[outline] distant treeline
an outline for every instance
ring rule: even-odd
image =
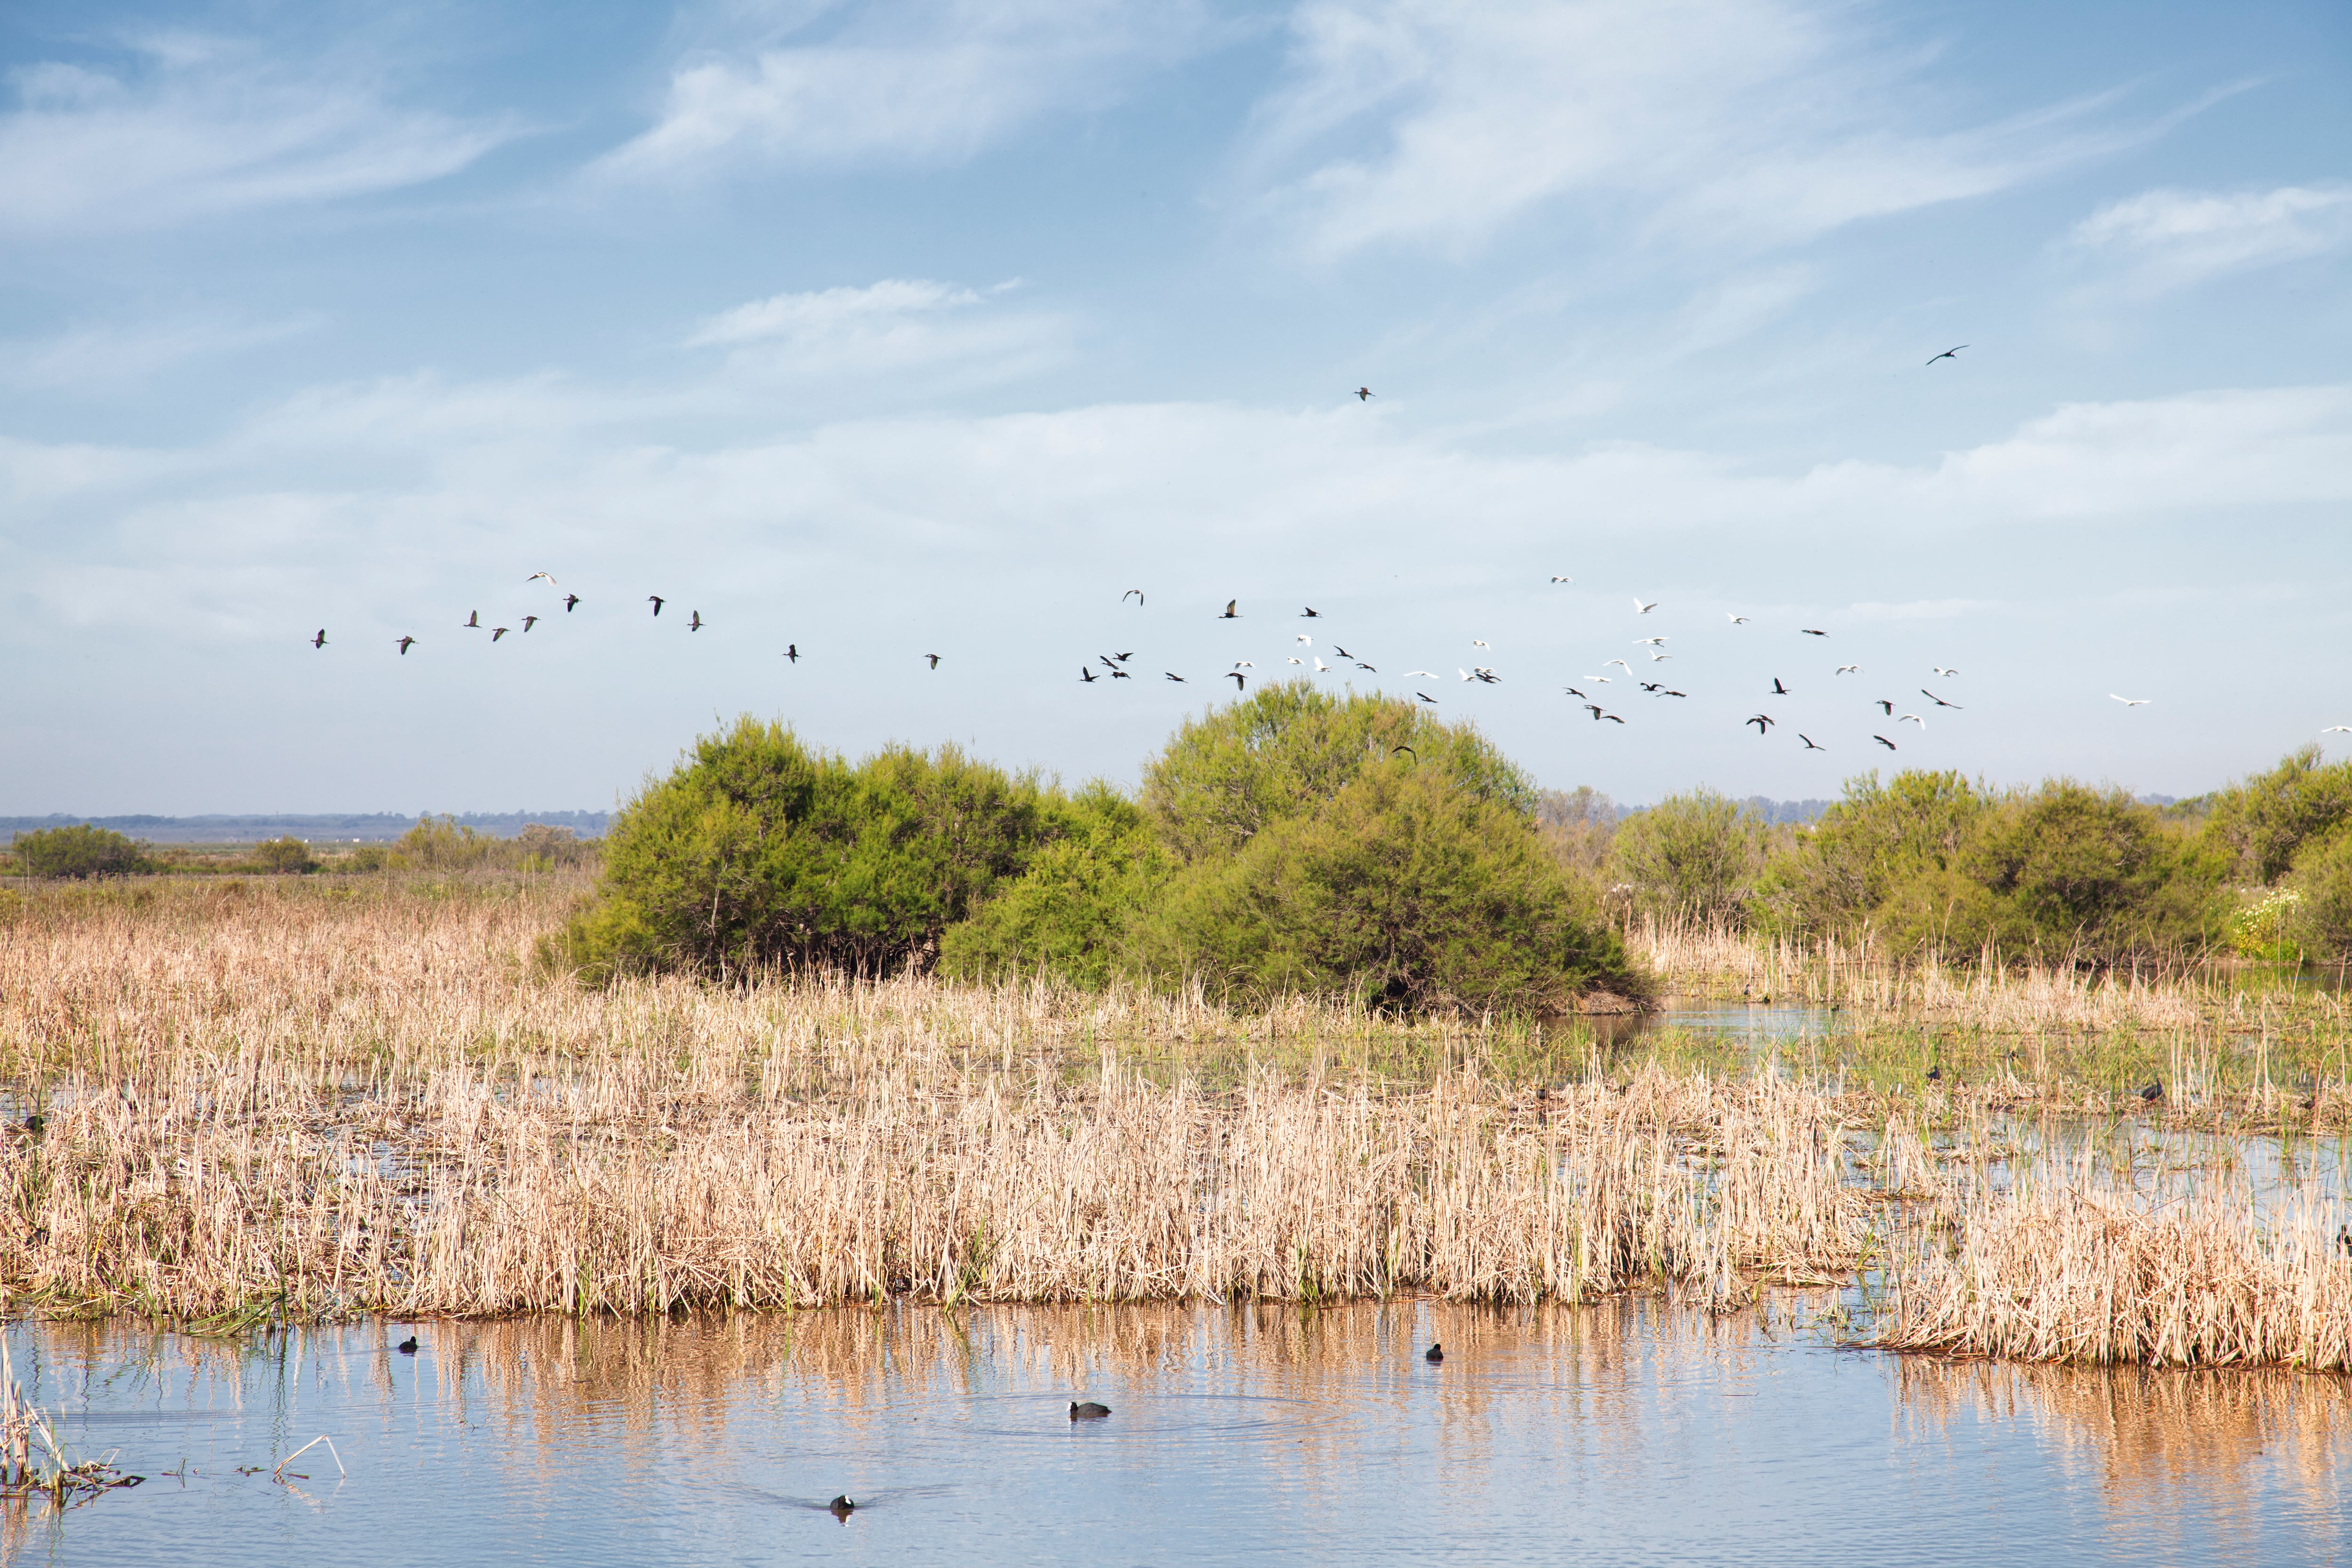
[[[315,843],[383,843],[396,839],[433,814],[370,814],[247,815],[78,816],[60,813],[39,816],[0,816],[0,844],[17,835],[71,826],[90,826],[157,844],[249,844],[289,837]],[[532,824],[565,827],[580,837],[602,837],[611,814],[605,812],[560,811],[452,814],[437,818],[492,837],[515,838]]]

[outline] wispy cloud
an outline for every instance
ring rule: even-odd
[[[696,54],[675,66],[657,123],[604,160],[602,172],[626,176],[676,175],[735,163],[835,167],[874,163],[935,165],[957,163],[1051,111],[1097,108],[1113,100],[1137,72],[1191,54],[1207,37],[1205,11],[1193,0],[927,0],[912,5],[843,11],[829,4],[781,40]]]
[[[45,339],[0,343],[0,381],[32,386],[82,389],[134,384],[186,363],[283,341],[314,328],[317,317],[250,320],[215,315],[192,315],[144,321],[100,323],[78,328]]]
[[[875,374],[957,365],[992,378],[1032,371],[1064,354],[1071,334],[1066,321],[1048,313],[994,310],[990,298],[966,287],[923,279],[885,279],[871,285],[780,294],[739,306],[708,319],[687,340],[688,346],[725,349],[736,365],[797,377]],[[989,293],[1001,298],[1012,286],[1003,285]]]
[[[1470,6],[1442,0],[1311,0],[1297,11],[1288,80],[1264,104],[1246,170],[1274,209],[1299,226],[1308,249],[1328,257],[1386,242],[1466,253],[1538,205],[1574,195],[1598,199],[1608,220],[1752,245],[1800,240],[1863,218],[1982,195],[2129,138],[2094,127],[2095,100],[1959,129],[1923,126],[1917,67],[1874,47],[1848,9],[1783,0],[1503,0]]]
[[[460,170],[514,132],[513,126],[470,121],[385,102],[377,84],[351,74],[270,58],[252,46],[224,39],[172,35],[143,37],[113,69],[53,61],[20,67],[7,74],[16,106],[0,115],[0,233],[22,237],[137,231],[277,205],[344,197],[425,183]]]
[[[2129,293],[2145,298],[2182,289],[2227,273],[2326,254],[2352,243],[2352,185],[2286,186],[2266,191],[2212,193],[2158,188],[2111,204],[2081,221],[2067,237],[2071,248],[2094,254],[2119,268],[2121,286]]]

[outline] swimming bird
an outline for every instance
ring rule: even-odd
[[[325,630],[321,627],[316,633],[313,638],[307,639],[315,649],[322,649],[327,641]]]
[[[507,634],[510,628],[504,626],[497,626],[492,628],[493,634],[492,639],[494,643]]]
[[[404,657],[411,647],[418,639],[412,636],[405,635],[397,640],[397,644],[401,657]]]
[[[1355,390],[1355,395],[1359,396],[1360,402],[1368,400],[1376,395],[1370,391],[1368,386],[1360,386]]]
[[[1230,599],[1219,618],[1240,618],[1236,608],[1237,601]]]
[[[1921,694],[1928,696],[1939,707],[1951,708],[1957,710],[1964,710],[1959,705],[1949,702],[1926,689],[1918,689]]]
[[[1635,603],[1637,614],[1645,615],[1654,609],[1659,602],[1643,602],[1635,595],[1633,601]]]
[[[1759,730],[1759,736],[1766,734],[1769,728],[1778,721],[1769,715],[1759,712],[1742,723],[1746,725],[1755,725]]]
[[[1926,364],[1930,366],[1938,361],[1948,359],[1954,359],[1958,352],[1970,345],[1961,343],[1931,358]]]
[[[1813,750],[1827,750],[1811,742],[1809,737],[1801,732],[1799,737],[1804,743],[1805,749]]]
[[[2110,693],[2111,699],[2123,703],[2127,707],[2145,705],[2148,705],[2153,700],[2135,700]]]
[[[1072,1421],[1086,1419],[1098,1419],[1109,1416],[1112,1413],[1109,1407],[1097,1402],[1072,1402],[1069,1407],[1069,1417]]]
[[[1862,673],[1862,666],[1849,664],[1837,667],[1834,672],[1837,676],[1850,673]]]
[[[479,629],[478,611],[471,611],[467,622],[463,624],[463,627],[468,629]]]
[[[1808,628],[1801,628],[1801,635],[1809,635],[1818,637],[1826,637],[1826,631],[1819,629]]]
[[[1441,1344],[1433,1342],[1423,1354],[1424,1361],[1431,1363],[1442,1363],[1444,1358]]]
[[[415,1355],[419,1350],[419,1341],[413,1334],[395,1346],[397,1352],[405,1355]]]
[[[927,658],[929,669],[936,670],[940,660],[941,656],[935,653],[928,653],[922,657]]]
[[[689,630],[698,632],[704,626],[698,610],[690,613]]]
[[[1882,735],[1874,734],[1874,738],[1877,742],[1890,751],[1895,751],[1898,750],[1895,743]]]
[[[829,1510],[836,1518],[845,1521],[858,1506],[853,1499],[845,1494],[836,1496],[827,1506]]]
[[[1121,604],[1129,596],[1133,596],[1137,601],[1140,608],[1145,601],[1144,592],[1139,589],[1131,589],[1123,593],[1121,596]]]
[[[533,614],[523,616],[523,631],[527,634],[531,630],[537,619],[541,618]]]
[[[1237,670],[1227,672],[1226,678],[1235,680],[1237,693],[1245,689],[1246,677]]]
[[[657,617],[666,600],[662,596],[656,595],[648,595],[647,599],[653,605],[653,615]]]
[[[563,602],[567,614],[574,610],[577,605],[581,601],[580,596],[575,594],[567,594]]]
[[[789,644],[784,655],[788,660],[796,664],[798,657],[796,644]]]

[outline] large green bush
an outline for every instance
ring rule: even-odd
[[[1680,918],[1732,924],[1743,923],[1747,902],[1765,863],[1769,839],[1769,827],[1754,809],[1712,790],[1671,797],[1619,823],[1611,841],[1607,862],[1609,875],[1636,911],[1660,919]]]
[[[570,926],[560,955],[593,975],[619,969],[680,968],[720,976],[778,963],[875,973],[930,963],[943,932],[1002,883],[1019,874],[1036,849],[1073,826],[1068,804],[1030,777],[1014,777],[945,746],[934,755],[892,747],[856,764],[805,747],[787,728],[744,718],[729,731],[702,739],[667,778],[649,784],[610,826],[597,903]]]
[[[2285,885],[2293,896],[2292,913],[2286,922],[2286,932],[2307,963],[2339,965],[2352,961],[2352,829],[2337,831],[2305,847],[2294,860]]]
[[[303,874],[317,870],[320,863],[311,853],[306,841],[290,835],[256,845],[254,861],[264,871],[276,874]]]
[[[941,938],[940,972],[958,978],[982,979],[1047,975],[1097,990],[1132,963],[1132,930],[1173,871],[1173,859],[1161,848],[1137,805],[1107,784],[1097,784],[1072,799],[1069,832],[1037,849],[1023,876],[1004,885]]]
[[[1759,883],[1756,902],[1775,929],[1800,934],[1856,934],[1869,927],[1904,949],[1939,940],[1956,904],[1981,896],[1981,889],[1959,871],[1960,861],[1992,799],[1956,772],[1906,771],[1883,784],[1875,772],[1847,781],[1843,799],[1798,837],[1794,848],[1775,859]]]
[[[2352,820],[2352,762],[2327,764],[2319,747],[2310,744],[2287,756],[2272,771],[2242,781],[2207,798],[2204,834],[2207,839],[2231,858],[2235,874],[2243,881],[2269,885],[2287,871],[2302,846]]]
[[[37,878],[73,879],[145,872],[152,868],[145,847],[120,833],[84,824],[16,834],[11,850],[24,874]]]

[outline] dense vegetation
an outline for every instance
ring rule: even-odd
[[[48,879],[75,879],[137,873],[150,868],[150,860],[145,847],[118,832],[85,824],[16,834],[10,847],[12,856],[21,874]]]

